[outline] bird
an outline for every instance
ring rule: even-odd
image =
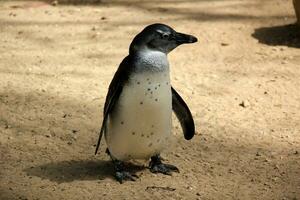
[[[108,89],[103,111],[103,119],[98,141],[95,152],[97,154],[103,134],[104,134],[107,146],[106,152],[110,157],[114,166],[115,172],[115,177],[121,184],[125,181],[134,181],[138,179],[137,175],[128,171],[125,164],[127,161],[140,159],[149,160],[149,168],[152,173],[159,173],[170,175],[174,172],[179,172],[179,169],[174,165],[163,163],[160,153],[168,147],[172,136],[171,132],[172,124],[172,112],[173,110],[180,123],[186,140],[192,139],[195,133],[195,127],[193,117],[186,103],[170,83],[170,73],[169,64],[167,56],[171,51],[182,44],[190,43],[194,43],[199,40],[194,36],[183,33],[177,32],[169,26],[161,23],[156,23],[147,26],[139,33],[135,36],[130,45],[129,50],[129,54],[123,60],[116,71]]]

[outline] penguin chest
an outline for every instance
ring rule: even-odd
[[[146,159],[162,151],[167,144],[171,136],[172,116],[172,99],[169,72],[144,72],[132,76],[124,87],[114,111],[112,115],[110,115],[106,137],[108,146],[112,156],[120,160],[137,159]]]

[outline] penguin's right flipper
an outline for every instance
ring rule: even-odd
[[[187,105],[181,97],[176,91],[173,87],[171,88],[172,92],[172,108],[176,115],[176,116],[180,122],[184,135],[185,139],[189,140],[192,139],[195,133],[195,127],[193,118],[191,113]]]
[[[108,116],[114,108],[115,105],[118,100],[123,89],[124,82],[125,83],[128,79],[129,74],[130,70],[127,69],[132,66],[130,57],[128,55],[121,63],[112,80],[109,86],[108,92],[107,94],[103,112],[103,119],[101,129],[99,135],[99,137],[96,148],[95,153],[96,155],[100,145],[101,139],[106,128],[106,124],[107,122]]]

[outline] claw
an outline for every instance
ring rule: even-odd
[[[122,183],[121,184],[125,181],[136,181],[138,177],[136,174],[130,174],[129,172],[125,171],[117,171],[115,175],[118,182]]]
[[[110,153],[109,149],[106,149],[106,153],[110,156],[114,165],[115,171],[115,176],[117,181],[122,184],[125,181],[135,181],[139,178],[136,174],[132,174],[125,170],[125,167],[124,162],[121,161],[114,158]]]
[[[167,175],[172,175],[172,172],[176,172],[179,173],[179,169],[176,166],[168,164],[165,164],[161,162],[161,158],[158,156],[153,156],[149,165],[150,171],[153,173],[161,173]]]

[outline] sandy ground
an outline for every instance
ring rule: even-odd
[[[291,24],[296,22],[291,0],[207,0],[183,1],[179,0],[159,1],[116,1],[112,0],[86,6],[77,0],[78,5],[66,4],[53,6],[41,1],[0,1],[0,196],[1,200],[106,199],[266,199],[294,200],[300,199],[300,57],[300,32]],[[136,171],[140,178],[137,182],[127,182],[121,185],[113,179],[113,167],[104,151],[105,143],[101,147],[100,154],[93,156],[102,117],[102,110],[108,85],[119,63],[128,52],[128,47],[134,35],[147,25],[155,22],[162,22],[170,25],[179,31],[192,34],[200,38],[198,43],[180,47],[169,55],[172,71],[172,83],[189,105],[196,123],[197,134],[192,141],[184,141],[180,127],[174,118],[173,130],[179,142],[163,156],[167,162],[179,166],[180,173],[169,176],[151,174],[144,163],[139,162],[142,167],[131,166],[131,170]]]

